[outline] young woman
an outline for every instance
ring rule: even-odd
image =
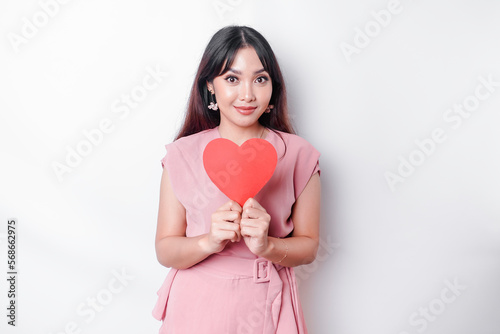
[[[160,189],[160,199],[156,238],[156,253],[160,264],[171,268],[158,294],[158,300],[153,312],[155,319],[164,320],[159,333],[232,333],[281,333],[286,334],[307,333],[298,294],[293,267],[311,262],[315,259],[319,242],[320,201],[319,152],[305,140],[294,134],[288,115],[285,86],[280,69],[271,47],[260,33],[247,26],[229,26],[220,30],[212,37],[203,54],[191,92],[185,121],[175,141],[166,145],[167,153],[162,160],[163,172]],[[261,138],[269,142],[276,149],[278,160],[274,174],[258,194],[241,205],[230,199],[215,187],[204,168],[202,156],[206,145],[215,138],[226,138],[239,145],[252,138]]]

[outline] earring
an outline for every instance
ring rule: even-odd
[[[267,113],[271,113],[270,112],[274,107],[274,105],[270,105],[266,108],[265,112]]]
[[[208,108],[215,111],[218,110],[218,106],[216,102],[215,104],[213,101],[214,97],[214,92],[212,91],[210,91],[211,95],[211,100],[209,106],[208,104]]]

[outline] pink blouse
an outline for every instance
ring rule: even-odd
[[[281,333],[286,334],[307,333],[298,296],[293,268],[280,266],[257,256],[250,252],[242,239],[239,243],[228,243],[224,250],[187,269],[171,269],[158,293],[159,298],[153,311],[155,319],[164,320],[159,333]],[[212,139],[221,138],[217,127],[175,140],[166,146],[167,153],[161,161],[163,167],[167,168],[174,193],[186,210],[186,237],[209,233],[212,213],[229,200],[211,181],[203,167],[203,150]],[[269,236],[284,238],[292,232],[294,227],[291,217],[292,207],[313,174],[320,171],[319,164],[320,153],[310,144],[299,136],[282,132],[269,131],[265,139],[271,143],[277,151],[278,161],[273,176],[254,198],[264,207],[271,217]]]

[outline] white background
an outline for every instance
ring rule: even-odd
[[[14,216],[18,221],[18,327],[6,326],[7,280],[0,279],[1,333],[64,333],[66,325],[72,333],[157,333],[160,323],[150,316],[158,290],[168,270],[158,264],[153,247],[164,145],[171,142],[181,123],[189,92],[202,53],[212,34],[229,23],[250,25],[262,33],[273,47],[286,80],[291,113],[299,134],[313,144],[322,154],[322,245],[317,263],[297,270],[305,316],[310,333],[361,334],[500,334],[500,178],[499,127],[500,87],[496,86],[460,124],[442,118],[455,103],[473,102],[476,89],[485,94],[479,76],[500,83],[499,0],[402,0],[382,27],[372,13],[386,9],[390,1],[268,1],[250,0],[190,1],[89,1],[73,0],[60,5],[50,18],[39,5],[50,1],[0,1],[0,158],[1,268],[6,276],[6,221]],[[64,164],[68,151],[87,139],[82,132],[97,128],[103,119],[109,119],[113,127],[60,182],[52,166],[56,162]],[[123,95],[139,89],[150,68],[169,73],[128,114],[112,112]],[[386,179],[386,172],[397,173],[402,160],[413,158],[419,165],[391,189]],[[415,140],[428,140],[436,128],[441,128],[446,140],[435,144],[429,155],[420,152]],[[100,295],[107,303],[91,318],[87,301]],[[12,36],[22,38],[27,20],[40,26],[16,47]],[[114,281],[114,270],[130,276],[121,284]],[[341,50],[348,44],[358,49],[349,56]],[[359,35],[369,28],[368,41]]]

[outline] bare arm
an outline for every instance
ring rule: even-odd
[[[321,187],[319,173],[312,175],[305,188],[296,201],[292,209],[292,214],[291,218],[294,224],[294,230],[291,237],[284,239],[280,239],[272,237],[268,237],[268,242],[267,249],[260,255],[271,261],[285,266],[292,267],[313,262],[316,256],[319,245],[320,201],[321,203]],[[282,259],[286,253],[286,258]]]
[[[238,204],[232,201],[226,203],[212,215],[212,223],[210,233],[194,237],[186,237],[186,211],[184,207],[177,198],[174,193],[166,168],[164,168],[161,180],[159,208],[155,244],[156,254],[159,262],[165,266],[180,269],[189,268],[214,253],[221,251],[225,246],[229,240],[238,241],[240,237],[239,226],[234,221],[238,222],[240,216],[241,208]]]

